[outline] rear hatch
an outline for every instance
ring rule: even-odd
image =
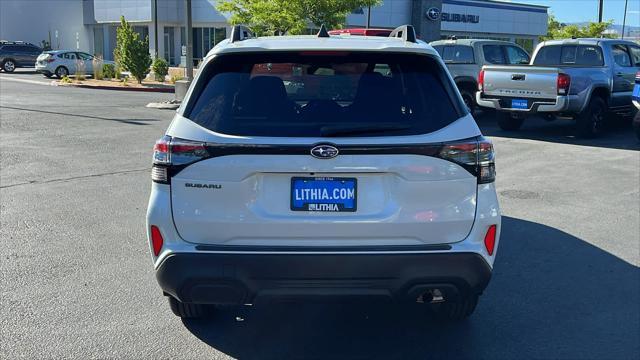
[[[156,157],[168,161],[167,180],[171,185],[172,209],[175,226],[183,240],[199,244],[243,246],[306,247],[409,246],[443,244],[461,241],[468,235],[474,222],[479,152],[491,150],[487,142],[478,137],[480,133],[471,116],[466,113],[441,63],[431,56],[408,54],[302,52],[223,55],[209,63],[196,81],[191,97],[157,147]],[[169,151],[167,159],[159,150]]]

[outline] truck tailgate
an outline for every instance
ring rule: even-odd
[[[554,99],[557,95],[557,79],[560,69],[551,67],[519,66],[484,66],[484,83],[483,92],[485,96],[518,97],[536,99]]]

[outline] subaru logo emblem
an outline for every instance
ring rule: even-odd
[[[428,9],[426,13],[427,18],[430,20],[436,21],[440,18],[441,10],[435,7],[431,7],[433,8]]]
[[[329,145],[317,145],[312,148],[310,152],[313,157],[321,159],[328,159],[333,158],[337,156],[339,152],[337,148],[333,146]]]

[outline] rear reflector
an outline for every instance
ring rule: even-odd
[[[491,225],[487,231],[484,240],[485,247],[487,251],[490,256],[493,255],[494,251],[495,242],[496,234],[496,225]]]
[[[153,225],[151,227],[151,238],[154,256],[158,256],[162,248],[163,244],[163,238],[157,226]]]

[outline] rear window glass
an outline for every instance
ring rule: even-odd
[[[410,54],[326,52],[270,52],[272,53],[230,54],[218,56],[206,67],[185,110],[185,116],[203,127],[222,134],[249,136],[314,137],[327,136],[379,136],[424,134],[440,129],[463,115],[463,110],[445,73],[437,61],[429,56]]]
[[[501,45],[484,45],[483,48],[484,57],[486,62],[492,64],[506,64],[504,56]]]
[[[588,45],[554,45],[550,46],[543,46],[538,52],[533,63],[535,65],[548,65],[552,66],[569,65],[592,66],[602,66],[604,63],[601,50],[598,46]]]
[[[458,45],[454,46],[445,46],[444,49],[438,50],[443,59],[447,63],[470,64],[474,64],[474,57],[473,48],[469,46],[461,46]]]

